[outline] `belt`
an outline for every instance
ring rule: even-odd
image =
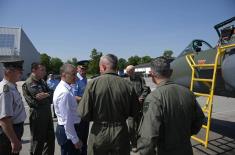
[[[75,131],[79,126],[79,123],[75,123],[77,124],[74,124]],[[61,125],[57,124],[57,126],[64,128],[64,125]]]
[[[100,125],[106,127],[115,127],[122,126],[126,125],[126,122],[125,121],[121,122],[102,122],[94,121],[94,126],[95,124]]]
[[[20,126],[24,125],[24,122],[20,122],[22,123],[13,124],[13,126],[17,127]]]

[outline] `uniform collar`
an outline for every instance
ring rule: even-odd
[[[69,84],[62,80],[61,81],[62,85],[68,89],[70,91],[72,88]]]
[[[114,71],[108,71],[104,72],[103,76],[105,74],[109,74],[118,76],[118,74]]]
[[[40,79],[39,81],[34,74],[31,74],[30,76],[34,81],[38,81],[39,83]]]
[[[4,78],[3,77],[3,82],[7,84],[10,88],[14,88],[15,90],[16,86],[16,85],[12,83]]]
[[[82,74],[78,73],[77,72],[77,76],[79,80],[83,80],[87,78],[80,75]]]
[[[157,86],[157,88],[164,86],[165,85],[171,84],[175,83],[169,80],[167,80],[160,82]]]

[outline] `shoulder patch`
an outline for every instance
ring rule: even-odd
[[[3,92],[9,92],[9,87],[6,83],[3,88]]]

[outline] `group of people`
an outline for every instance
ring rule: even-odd
[[[29,113],[29,120],[31,135],[31,140],[30,155],[53,155],[55,147],[55,136],[61,148],[61,155],[129,155],[131,151],[141,155],[168,154],[193,154],[190,139],[191,135],[198,133],[203,123],[204,115],[192,92],[187,88],[176,84],[169,80],[172,72],[169,62],[163,58],[157,58],[151,62],[151,73],[152,80],[156,85],[156,89],[151,92],[150,88],[146,86],[144,79],[134,73],[135,66],[130,65],[125,69],[129,77],[125,79],[117,75],[118,59],[114,54],[108,54],[100,57],[99,67],[101,75],[87,82],[86,73],[87,66],[80,65],[76,67],[70,64],[65,64],[61,67],[60,72],[61,80],[56,83],[56,87],[51,86],[56,82],[42,80],[46,74],[46,69],[44,65],[39,63],[33,63],[31,68],[32,72],[30,76],[25,82],[22,87],[23,91],[23,95],[30,108]],[[26,118],[26,115],[22,99],[16,87],[16,82],[20,80],[23,61],[17,60],[12,61],[2,62],[4,65],[4,78],[0,83],[0,154],[19,154],[22,147],[21,138],[23,134],[23,125]],[[53,122],[51,110],[51,104],[53,104],[55,113],[58,121],[56,127],[56,132],[54,132]],[[89,122],[93,122],[91,128],[89,133]]]

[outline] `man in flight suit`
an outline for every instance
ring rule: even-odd
[[[53,92],[51,92],[46,83],[43,79],[46,73],[46,71],[45,66],[39,63],[32,63],[31,70],[32,72],[30,76],[22,86],[23,92],[24,97],[30,108],[30,112],[29,121],[30,125],[31,139],[30,154],[33,155],[42,155],[40,154],[49,155],[54,155],[55,139],[55,137],[52,116],[51,111],[51,107],[53,95]]]
[[[126,120],[129,116],[136,116],[137,110],[138,98],[133,87],[131,87],[131,83],[124,79],[118,76],[117,71],[117,66],[118,60],[116,56],[111,54],[107,54],[109,55],[102,56],[99,64],[101,75],[96,78],[91,80],[88,84],[83,95],[82,99],[79,104],[78,111],[82,118],[88,121],[93,121],[93,123],[88,140],[88,154],[91,155],[130,155],[130,145],[128,135],[128,131],[127,127]]]
[[[132,65],[130,65],[126,67],[126,72],[128,76],[127,80],[130,81],[136,92],[138,97],[139,102],[139,106],[138,104],[140,111],[139,109],[138,113],[135,118],[131,117],[130,117],[127,119],[129,132],[130,136],[130,138],[132,150],[135,150],[137,146],[138,130],[139,124],[141,120],[143,113],[142,108],[143,110],[143,103],[146,97],[151,91],[150,89],[146,84],[145,80],[141,76],[136,74],[135,71],[135,67]]]
[[[19,154],[19,153],[22,148],[21,138],[23,134],[24,122],[26,118],[26,114],[22,99],[20,94],[17,88],[16,82],[20,80],[22,73],[22,67],[23,61],[19,60],[8,60],[6,61],[1,61],[4,65],[4,77],[3,79],[0,83],[0,155],[15,155]]]
[[[151,62],[151,74],[153,82],[157,85],[156,89],[149,94],[146,99],[144,103],[144,115],[143,122],[141,123],[140,132],[141,137],[138,140],[137,147],[139,154],[144,155],[163,155],[182,154],[188,155],[193,154],[190,139],[191,135],[198,133],[201,128],[204,119],[204,115],[193,93],[189,89],[169,81],[172,71],[169,63],[166,59],[162,58],[158,58]]]

